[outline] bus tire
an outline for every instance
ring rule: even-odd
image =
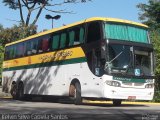
[[[18,98],[19,100],[23,100],[24,98],[24,87],[23,83],[19,83],[18,88]]]
[[[122,100],[118,99],[114,99],[113,101],[113,105],[116,106],[120,106],[122,102]]]
[[[80,83],[76,82],[75,85],[75,90],[74,99],[74,103],[75,105],[79,105],[82,104],[81,92],[81,88]]]
[[[11,90],[11,92],[10,92],[12,96],[12,98],[16,100],[18,98],[17,95],[17,87],[16,83],[12,83]]]

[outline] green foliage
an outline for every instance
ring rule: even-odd
[[[4,47],[6,43],[7,45],[7,43],[22,39],[29,36],[37,33],[36,30],[37,32],[37,27],[35,26],[30,26],[28,27],[21,25],[18,26],[16,25],[11,28],[6,28],[5,30],[1,24],[0,27],[0,80],[2,76],[1,72],[2,74],[2,66],[4,55]]]
[[[160,91],[155,91],[154,99],[151,101],[156,102],[160,102]]]
[[[156,65],[155,66],[155,73],[156,77],[155,82],[155,95],[153,101],[156,102],[160,102],[160,46],[159,48],[160,44],[160,2],[158,2],[155,0],[148,0],[148,4],[145,4],[141,3],[136,6],[141,10],[141,13],[139,13],[139,19],[143,21],[143,23],[148,25],[150,30],[150,34],[151,40],[153,44],[154,49],[155,61]]]
[[[149,0],[148,3],[149,4],[145,4],[141,3],[136,6],[141,10],[141,13],[139,13],[139,19],[143,21],[143,23],[148,25],[151,29],[155,29],[160,28],[160,2],[157,2],[153,0]]]
[[[27,27],[27,26],[20,25],[18,26],[16,25],[11,28],[8,28],[4,29],[1,31],[0,32],[0,42],[3,46],[8,43],[18,40],[22,39],[23,38],[27,37],[31,35],[36,34],[37,28],[36,26],[31,26]]]
[[[150,33],[151,40],[153,44],[155,56],[156,67],[155,69],[155,73],[158,77],[160,74],[160,46],[159,48],[160,42],[160,29],[155,29],[157,30],[152,30]]]
[[[150,32],[150,36],[154,47],[155,61],[156,65],[155,63],[155,73],[156,77],[155,82],[155,93],[153,101],[156,102],[160,102],[160,80],[159,82],[160,78],[160,46],[159,48],[160,42],[160,29],[155,29],[157,30],[153,30]]]

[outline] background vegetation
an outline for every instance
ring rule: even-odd
[[[155,84],[155,95],[153,101],[158,102],[160,102],[160,2],[159,2],[155,0],[148,0],[148,3],[146,4],[141,3],[136,6],[140,9],[141,12],[139,14],[139,19],[142,20],[143,23],[148,25],[149,26],[149,30],[152,43],[153,43],[155,56],[155,77],[156,75]]]

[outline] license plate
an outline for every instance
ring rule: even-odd
[[[136,96],[128,96],[128,99],[131,100],[135,100],[136,98]]]

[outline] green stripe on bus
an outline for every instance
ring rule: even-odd
[[[132,82],[133,83],[146,83],[146,80],[145,79],[141,79],[131,78],[125,78],[117,77],[113,77],[113,80],[118,80],[123,82],[124,83]]]
[[[73,64],[78,63],[86,62],[86,58],[84,57],[80,58],[77,58],[65,60],[50,62],[42,63],[27,65],[23,66],[19,66],[10,68],[4,68],[3,71],[11,71],[16,70],[27,69],[36,68],[45,67],[49,67],[59,65]]]

